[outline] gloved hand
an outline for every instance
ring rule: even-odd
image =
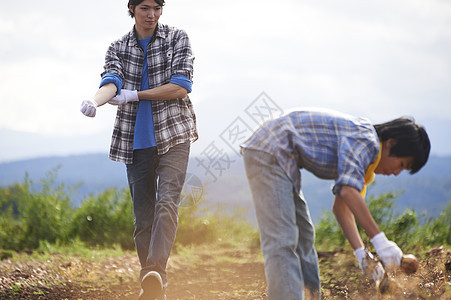
[[[360,269],[361,269],[364,274],[366,266],[364,265],[365,261],[366,260],[364,260],[367,255],[371,255],[371,256],[373,255],[369,252],[363,247],[359,248],[354,251],[354,254],[358,260]]]
[[[114,105],[121,105],[125,104],[129,102],[139,101],[138,94],[139,93],[135,90],[127,90],[123,89],[120,94],[111,99],[108,103]]]
[[[402,250],[398,247],[396,243],[388,240],[382,231],[374,236],[371,240],[377,254],[383,263],[386,268],[392,268],[395,266],[399,266],[401,262],[403,254]]]
[[[84,100],[81,105],[80,110],[85,116],[91,117],[95,117],[96,113],[97,103],[94,101],[88,100]]]
[[[362,271],[362,273],[371,278],[376,282],[380,282],[380,280],[385,276],[385,271],[381,263],[377,261],[374,257],[371,252],[367,251],[364,247],[362,247],[355,250],[354,253],[359,262],[359,266]]]

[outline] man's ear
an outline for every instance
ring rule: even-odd
[[[384,147],[390,156],[391,156],[392,152],[391,154],[391,148],[395,145],[397,144],[397,140],[392,138],[390,138],[386,140],[383,143],[383,149]]]
[[[393,146],[397,144],[397,140],[392,138],[390,138],[385,142],[387,142],[389,147],[391,148]]]
[[[133,5],[129,5],[129,10],[134,16],[134,6]]]

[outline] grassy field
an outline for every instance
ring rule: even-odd
[[[23,183],[0,189],[0,299],[83,299],[137,299],[140,288],[138,281],[139,263],[135,252],[122,249],[133,249],[133,224],[132,203],[129,191],[110,189],[87,198],[79,208],[70,207],[70,194],[64,193],[64,186],[52,188],[51,181],[43,185],[41,190],[36,191],[30,188],[32,184],[27,180]],[[400,271],[392,273],[393,288],[387,293],[380,294],[371,280],[362,275],[352,251],[336,221],[331,213],[325,213],[316,227],[316,245],[318,250],[322,288],[321,293],[322,299],[451,299],[451,225],[449,221],[451,214],[451,202],[437,218],[421,222],[421,215],[410,209],[401,214],[394,213],[396,194],[388,194],[369,198],[368,205],[380,228],[390,236],[404,251],[416,254],[420,261],[420,268],[415,274],[407,276]],[[167,267],[169,284],[167,291],[168,299],[225,299],[267,299],[266,284],[258,230],[244,219],[245,207],[211,206],[203,197],[190,196],[179,209],[179,221],[176,241]],[[369,246],[369,240],[362,233],[362,237]],[[441,248],[437,245],[448,245]]]

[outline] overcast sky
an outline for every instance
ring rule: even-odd
[[[322,106],[369,118],[375,122],[382,122],[404,115],[410,115],[426,126],[432,141],[432,154],[451,155],[450,129],[451,122],[451,2],[447,0],[343,0],[311,1],[289,0],[270,1],[262,0],[226,1],[204,0],[168,0],[159,22],[186,29],[196,57],[192,98],[197,115],[200,140],[193,145],[193,153],[201,153],[213,142],[227,150],[220,136],[238,118],[251,127],[255,125],[246,113],[248,107],[263,97],[269,98],[279,109],[302,106]],[[96,118],[90,120],[79,112],[81,100],[91,98],[98,87],[108,44],[130,31],[135,22],[127,15],[126,0],[24,1],[2,1],[0,5],[0,134],[1,142],[0,161],[45,155],[108,151],[116,108],[107,105],[98,109]]]

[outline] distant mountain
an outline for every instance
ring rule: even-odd
[[[90,135],[70,136],[70,137],[50,135],[9,130],[0,128],[0,139],[2,142],[2,146],[0,150],[0,163],[10,162],[20,160],[27,160],[31,158],[49,156],[61,156],[67,153],[74,155],[91,153],[102,152],[109,148],[111,132],[108,130]]]
[[[114,187],[121,189],[127,187],[125,164],[110,161],[105,153],[98,154],[78,155],[62,157],[47,157],[4,163],[0,163],[0,186],[6,186],[19,182],[23,182],[26,172],[35,185],[50,171],[57,169],[57,184],[62,182],[67,186],[82,185],[72,196],[74,205],[78,206],[87,195],[102,192],[107,188]],[[377,176],[375,184],[369,189],[369,195],[377,195],[391,191],[405,191],[396,202],[399,211],[403,211],[407,207],[412,208],[419,213],[424,213],[429,217],[436,217],[451,199],[451,157],[440,157],[432,156],[427,165],[416,175],[403,174],[397,177]],[[192,157],[189,164],[185,192],[194,193],[201,187],[205,187],[205,196],[208,200],[208,204],[222,203],[231,206],[242,206],[249,207],[247,217],[250,221],[255,222],[255,217],[250,193],[241,157],[236,155],[229,155],[213,161],[204,157]],[[331,210],[333,199],[331,191],[332,181],[319,180],[308,172],[302,171],[302,180],[303,190],[309,206],[313,220],[317,222],[323,209]]]

